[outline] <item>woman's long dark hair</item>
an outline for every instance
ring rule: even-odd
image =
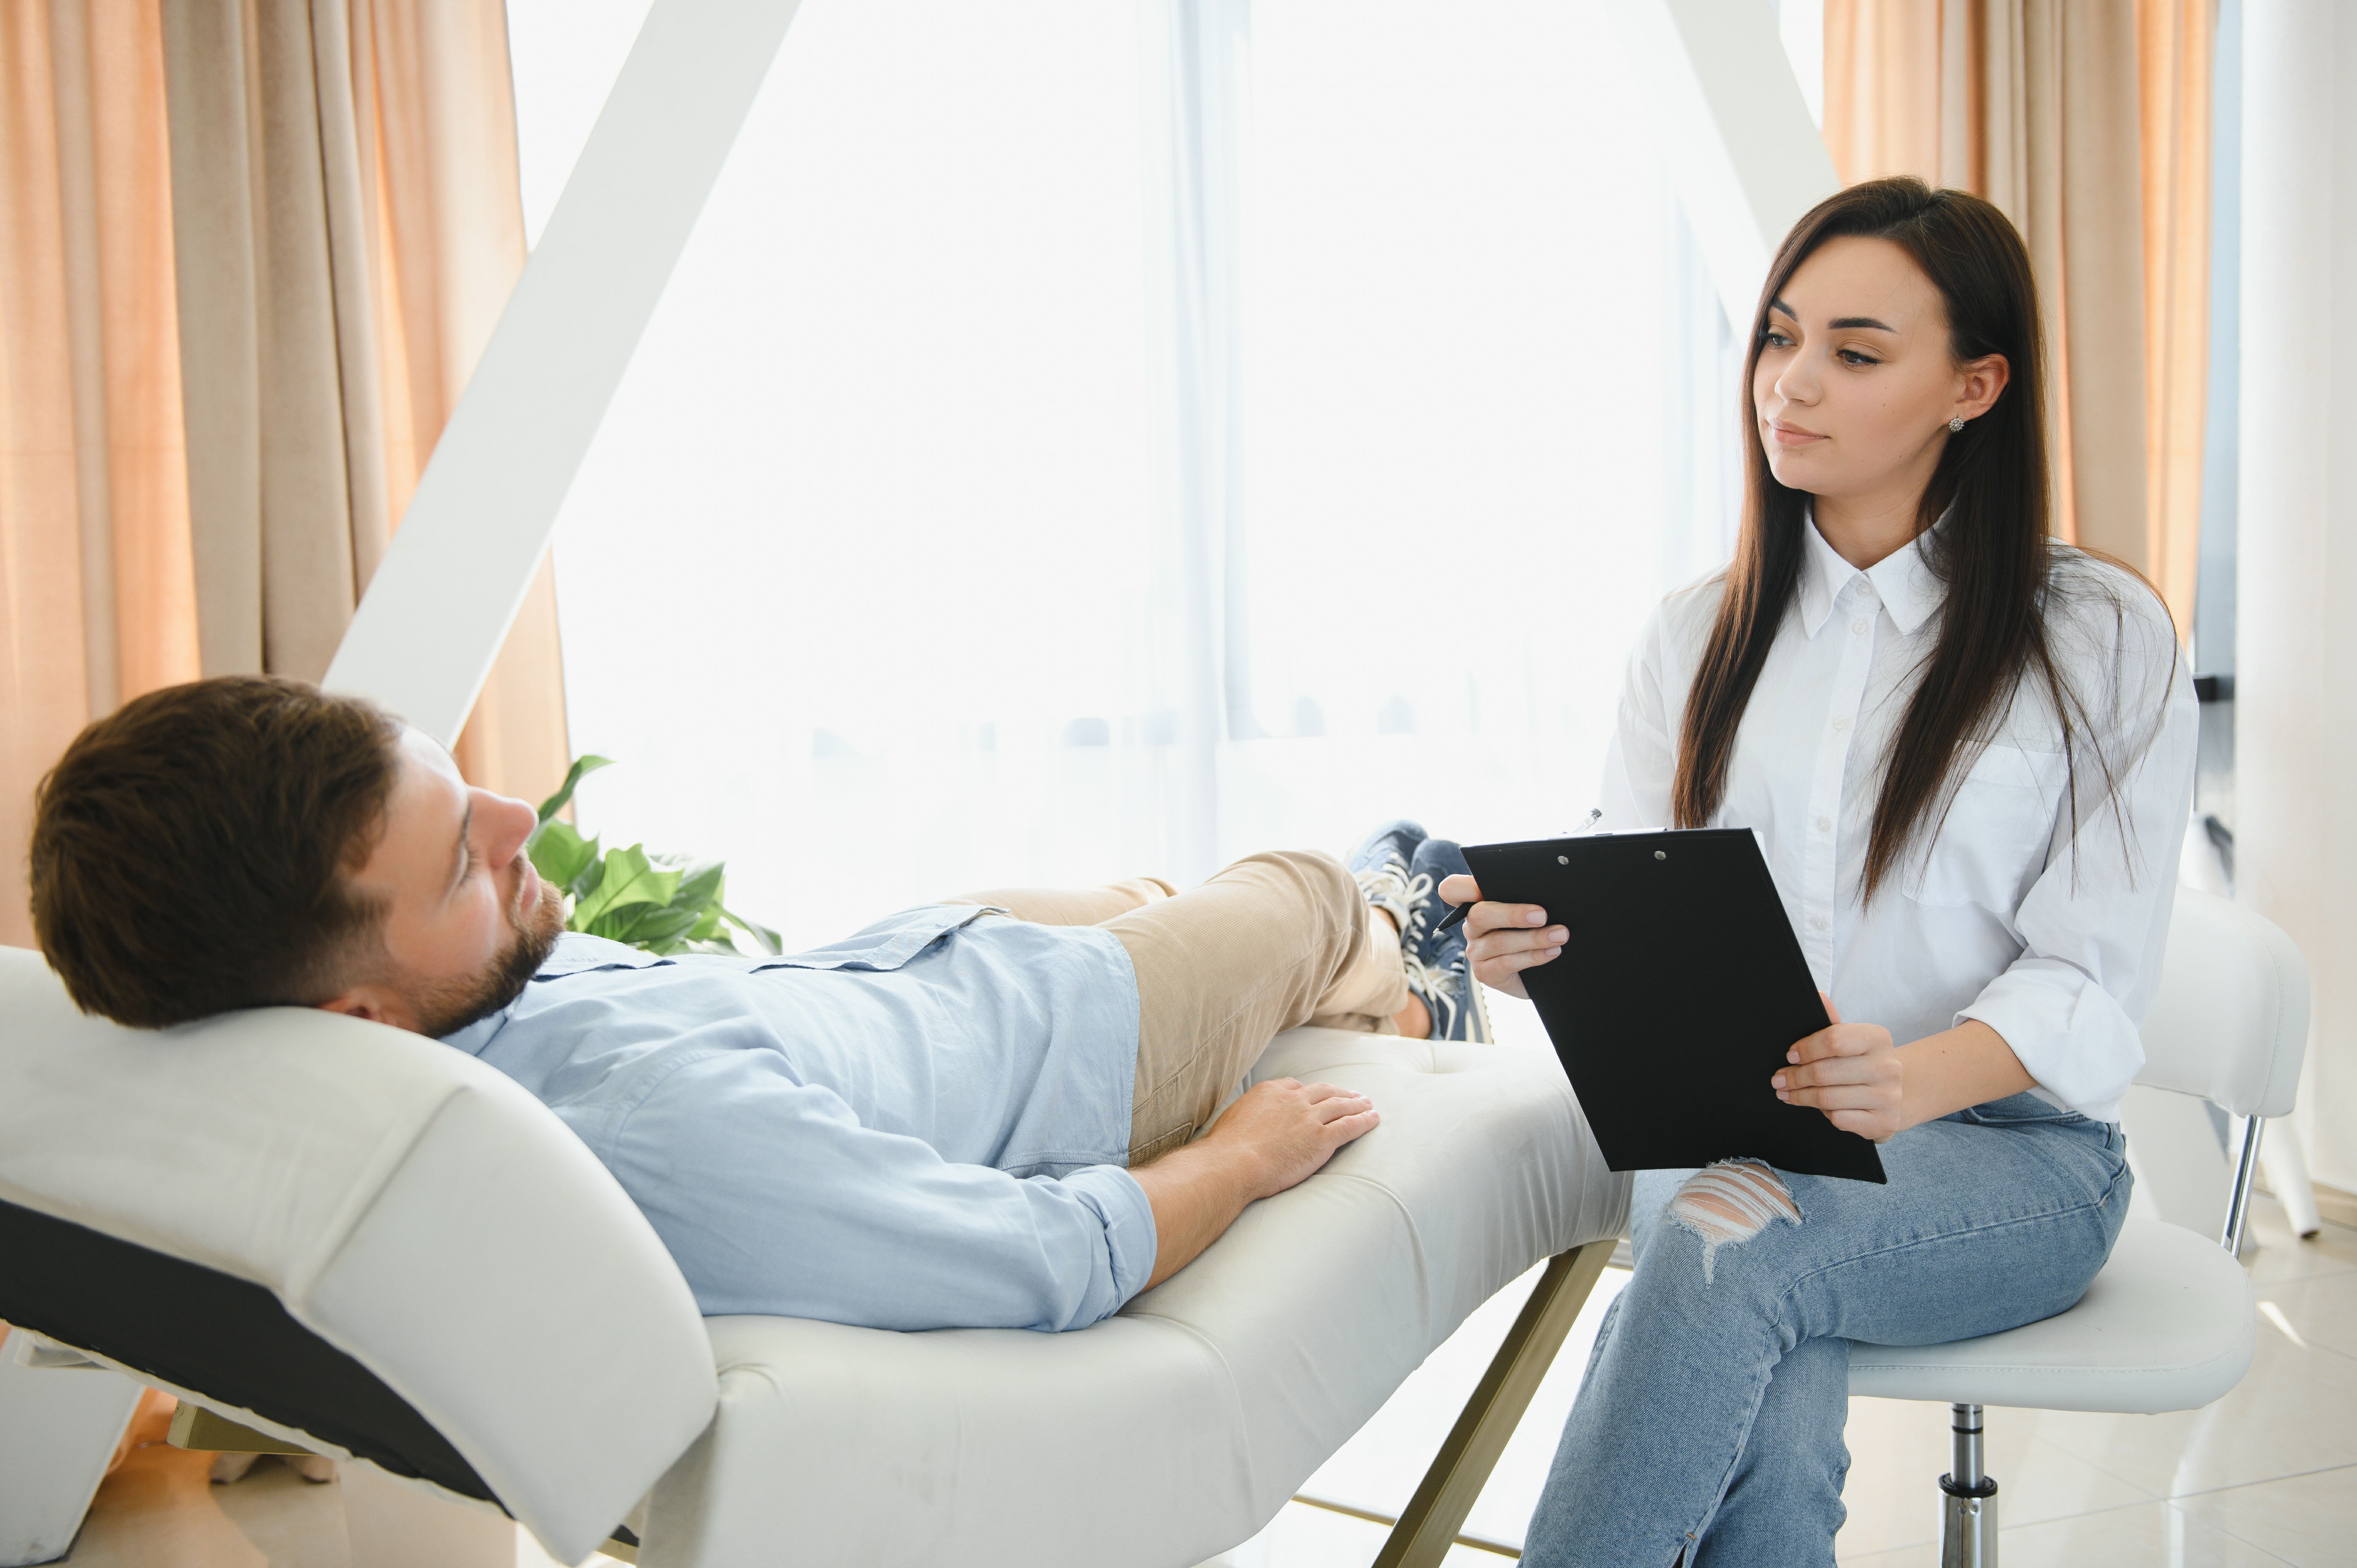
[[[1738,725],[1801,577],[1808,493],[1781,485],[1764,459],[1752,387],[1770,309],[1802,263],[1826,241],[1849,235],[1889,241],[1910,254],[1944,298],[1955,360],[2004,355],[2011,376],[1995,405],[1950,438],[1917,510],[1918,536],[1948,512],[1926,555],[1946,588],[1936,643],[1892,742],[1877,801],[1860,895],[1870,900],[1928,824],[1934,836],[1962,769],[2005,716],[2026,678],[2045,690],[2062,722],[2065,757],[2085,713],[2057,671],[2044,613],[2052,568],[2043,347],[2034,279],[2022,239],[2002,212],[1980,198],[1900,177],[1860,183],[1824,201],[1797,222],[1774,258],[1755,314],[1741,392],[1747,490],[1738,543],[1685,709],[1673,792],[1674,818],[1681,827],[1703,826],[1723,800]],[[2074,760],[2071,791],[2074,819],[2079,806]]]

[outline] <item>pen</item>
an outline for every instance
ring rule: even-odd
[[[1473,905],[1469,903],[1453,907],[1451,913],[1443,919],[1436,929],[1435,935],[1448,931],[1463,922]],[[1584,832],[1592,827],[1602,816],[1600,808],[1595,808],[1574,833]]]

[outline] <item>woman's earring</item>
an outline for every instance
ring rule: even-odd
[[[1965,421],[1962,416],[1953,416],[1949,422],[1948,426],[1952,434],[1956,433],[1961,433],[1964,426]]]

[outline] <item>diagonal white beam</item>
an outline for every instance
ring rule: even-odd
[[[1780,38],[1775,12],[1767,0],[1612,0],[1604,7],[1634,75],[1654,106],[1656,140],[1738,341],[1747,337],[1769,263],[1794,220],[1839,188],[1839,180]]]
[[[559,201],[434,453],[390,551],[376,573],[324,681],[330,689],[369,696],[447,744],[456,740],[535,572],[565,498],[797,9],[798,0],[655,0]]]

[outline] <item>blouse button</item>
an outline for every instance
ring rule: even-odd
[[[1851,627],[1852,631],[1857,634],[1864,634],[1868,628],[1868,621],[1862,618],[1853,620]]]
[[[1820,816],[1816,821],[1816,829],[1822,832],[1830,831],[1832,826],[1831,819],[1826,816]]]
[[[1846,729],[1849,722],[1847,715],[1841,715],[1834,718],[1832,726],[1837,733]]]
[[[1828,918],[1822,916],[1812,917],[1811,923],[1812,929],[1821,931],[1826,929],[1829,924]]]

